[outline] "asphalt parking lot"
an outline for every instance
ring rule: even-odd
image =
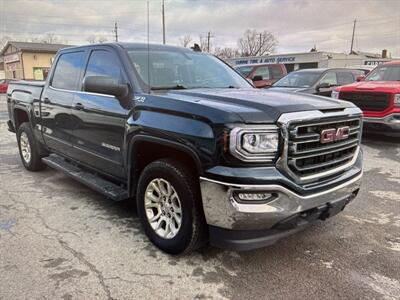
[[[49,169],[38,173],[26,172],[19,159],[15,135],[6,130],[7,113],[4,96],[0,96],[0,299],[194,299],[400,299],[400,140],[371,136],[365,138],[363,144],[365,173],[362,190],[357,199],[338,216],[325,222],[318,223],[305,230],[270,247],[249,252],[240,253],[224,251],[210,247],[191,255],[175,257],[164,254],[151,245],[144,236],[136,215],[127,203],[115,203],[58,172]]]

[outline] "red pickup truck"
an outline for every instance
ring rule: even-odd
[[[364,131],[369,132],[375,132],[386,135],[396,136],[400,136],[400,61],[391,61],[378,66],[365,77],[361,75],[357,80],[358,82],[336,88],[332,93],[332,97],[352,102],[362,110],[364,115]]]
[[[245,65],[239,65],[234,67],[242,76],[253,81],[254,86],[258,88],[262,88],[269,87],[277,81],[288,74],[284,64],[247,64]]]

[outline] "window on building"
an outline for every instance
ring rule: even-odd
[[[88,64],[86,71],[85,76],[107,76],[113,78],[116,82],[120,82],[122,78],[122,72],[119,62],[118,58],[113,54],[107,51],[101,50],[94,50],[90,56]]]
[[[76,90],[79,77],[80,73],[83,68],[84,52],[73,52],[67,53],[61,55],[58,60],[57,63],[52,80],[51,86],[55,88],[70,90]]]
[[[33,74],[34,80],[46,80],[47,76],[49,72],[49,68],[45,67],[34,67],[33,70]]]
[[[254,73],[253,77],[257,76],[261,76],[263,81],[264,80],[270,79],[269,70],[270,69],[266,66],[262,67],[258,67]]]

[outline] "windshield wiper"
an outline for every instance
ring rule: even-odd
[[[179,90],[188,89],[185,86],[178,84],[174,86],[158,87],[151,87],[151,90]]]

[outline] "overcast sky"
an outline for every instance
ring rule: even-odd
[[[224,47],[224,46],[235,47],[239,36],[248,28],[260,31],[267,30],[274,34],[280,43],[275,52],[282,53],[309,51],[315,44],[318,50],[349,52],[354,18],[357,20],[354,50],[380,53],[385,47],[393,56],[400,57],[400,0],[272,0],[268,1],[202,0],[165,0],[166,22],[166,36],[168,44],[178,44],[181,37],[189,33],[196,42],[200,36],[205,37],[209,30],[212,35],[211,41],[213,46]],[[6,36],[16,40],[25,40],[39,37],[51,32],[70,44],[86,44],[90,35],[100,35],[112,42],[114,22],[118,22],[119,41],[147,41],[147,19],[146,0],[119,0],[115,1],[93,0],[38,0],[34,1],[24,0],[0,0],[0,39]],[[162,43],[161,0],[150,0],[150,43]]]

